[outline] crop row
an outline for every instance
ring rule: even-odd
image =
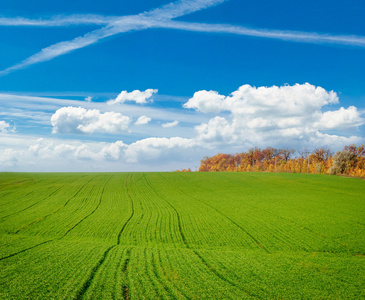
[[[308,175],[279,174],[195,173],[97,173],[93,174],[0,174],[0,298],[115,299],[198,299],[224,298],[237,299],[266,298],[360,298],[365,296],[361,288],[365,282],[364,239],[364,183],[355,179]]]

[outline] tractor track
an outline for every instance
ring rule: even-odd
[[[159,198],[164,200],[174,211],[176,214],[178,222],[178,228],[183,242],[187,249],[191,250],[200,260],[206,268],[208,270],[218,278],[234,287],[238,288],[240,290],[251,297],[257,297],[250,293],[234,282],[228,279],[221,274],[204,259],[196,250],[197,249],[192,248],[189,244],[182,229],[181,220],[180,214],[178,212],[175,207],[164,198],[160,195],[157,192],[151,185],[145,176],[145,174],[143,174],[146,182],[151,189]]]
[[[251,234],[241,226],[229,217],[214,207],[199,199],[188,194],[177,187],[167,180],[165,177],[161,176],[166,182],[182,193],[190,198],[191,198],[200,202],[214,210],[225,218],[237,227],[247,235],[263,250],[268,253],[270,253],[270,251],[265,247]]]
[[[128,175],[125,181],[125,186],[127,195],[131,202],[132,210],[131,215],[123,225],[121,229],[118,234],[117,243],[109,247],[103,254],[101,258],[97,263],[92,269],[87,279],[84,283],[81,288],[76,294],[76,299],[82,299],[87,292],[93,281],[95,276],[107,258],[110,251],[116,247],[121,244],[121,236],[125,229],[128,224],[134,215],[134,211],[133,200],[129,193],[128,186],[128,180],[131,175]],[[129,299],[129,288],[126,283],[122,288],[123,298],[125,299]],[[128,269],[130,251],[127,251],[127,257],[125,260],[123,268],[123,273],[127,274],[126,273]]]

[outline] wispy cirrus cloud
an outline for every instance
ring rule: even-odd
[[[94,44],[107,37],[126,32],[145,30],[151,28],[160,28],[211,33],[223,33],[281,40],[286,41],[321,44],[319,43],[347,45],[365,47],[365,36],[351,35],[339,35],[322,33],[253,28],[228,24],[215,24],[197,23],[174,21],[173,19],[217,5],[227,0],[180,0],[146,12],[141,13],[137,15],[125,16],[78,15],[62,16],[58,16],[48,19],[29,19],[20,17],[14,18],[0,18],[0,26],[48,26],[95,25],[105,25],[102,28],[92,31],[68,41],[63,41],[52,45],[43,49],[39,52],[14,65],[7,68],[0,72],[0,76],[3,76],[14,71],[22,69],[34,64],[48,61],[54,58],[88,46]]]

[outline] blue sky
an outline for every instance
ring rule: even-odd
[[[360,1],[240,1],[236,0],[128,1],[32,1],[2,0],[0,6],[0,171],[168,171],[190,167],[194,170],[202,157],[220,152],[234,153],[244,151],[251,147],[288,147],[312,149],[325,146],[335,151],[350,143],[360,144],[365,142],[365,84],[365,24],[363,20],[365,4]]]

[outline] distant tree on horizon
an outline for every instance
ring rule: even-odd
[[[235,155],[220,153],[211,157],[205,156],[202,160],[198,172],[205,172],[281,172],[304,173],[329,174],[341,174],[361,177],[365,177],[365,150],[364,146],[348,145],[342,151],[338,151],[333,157],[331,150],[325,147],[315,149],[311,152],[307,150],[296,151],[295,149],[277,149],[272,147],[268,147],[262,150],[258,147],[250,148],[247,152],[237,153]],[[295,153],[300,154],[295,158],[293,157]]]

